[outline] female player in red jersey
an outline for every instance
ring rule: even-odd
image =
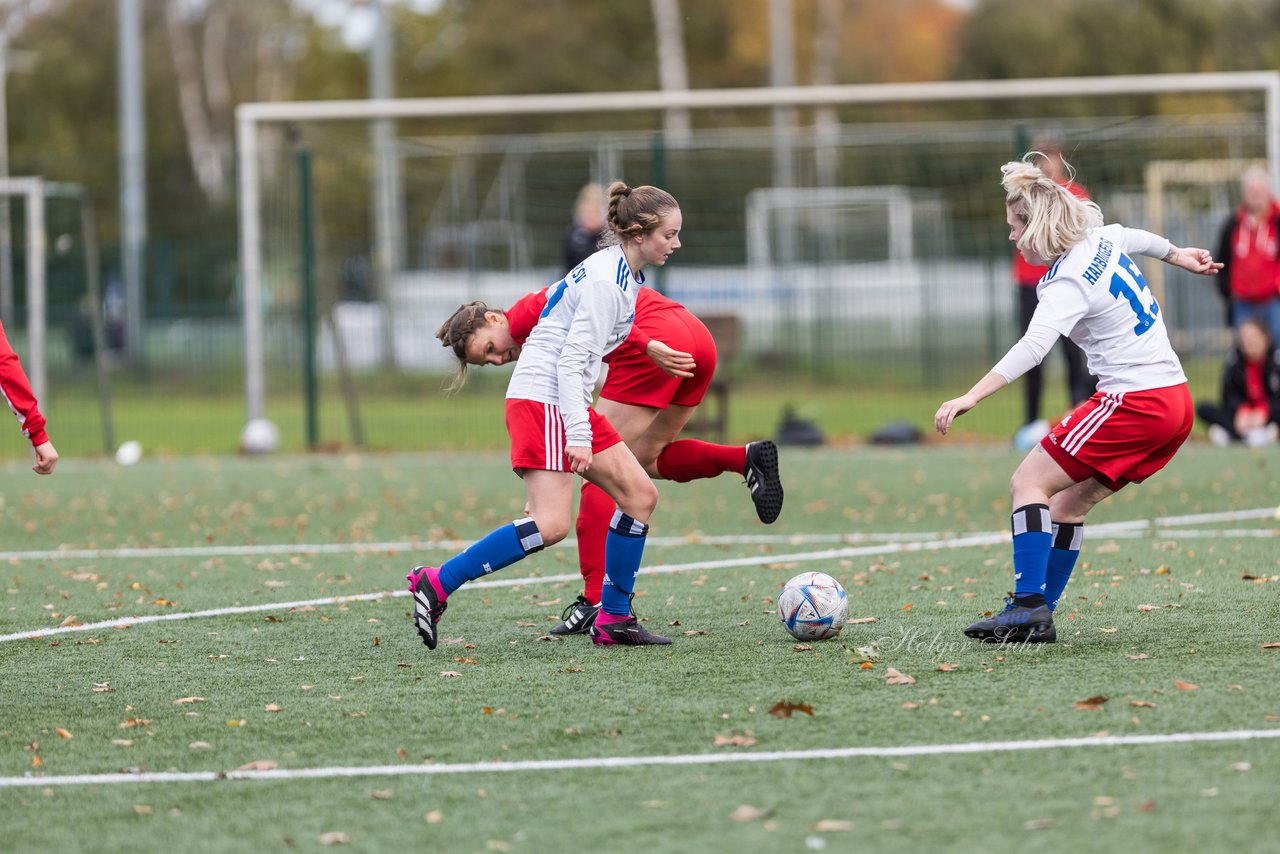
[[[1037,286],[1039,302],[1025,336],[969,392],[940,406],[934,418],[937,431],[945,434],[955,419],[1039,363],[1059,336],[1068,336],[1086,352],[1089,371],[1099,378],[1097,393],[1061,420],[1018,466],[1011,483],[1015,591],[1004,610],[965,628],[966,635],[982,640],[1053,642],[1056,638],[1052,615],[1081,550],[1084,516],[1098,503],[1131,482],[1140,482],[1164,468],[1188,436],[1195,418],[1184,372],[1170,342],[1160,308],[1130,254],[1152,257],[1195,273],[1214,274],[1223,267],[1204,249],[1174,247],[1166,238],[1116,224],[1105,225],[1098,205],[1076,197],[1036,165],[1038,152],[1002,166],[1009,237],[1029,263],[1050,266]]]
[[[543,309],[507,387],[506,414],[513,470],[525,481],[527,516],[500,527],[438,567],[418,567],[409,574],[416,630],[426,646],[434,650],[438,641],[437,626],[451,595],[464,583],[502,568],[563,539],[569,531],[575,473],[600,487],[616,505],[607,532],[602,607],[590,632],[596,645],[645,645],[670,643],[669,639],[649,633],[630,613],[630,599],[658,494],[648,474],[607,420],[590,407],[602,358],[618,347],[631,331],[637,297],[648,265],[662,265],[680,245],[681,211],[673,196],[655,187],[632,188],[620,181],[609,187],[608,227],[615,242],[587,258],[550,289]]]
[[[704,397],[718,361],[715,343],[704,324],[683,306],[647,287],[638,292],[634,323],[626,342],[603,360],[610,366],[595,409],[609,420],[652,478],[684,482],[732,472],[744,476],[759,518],[768,525],[779,516],[785,496],[779,475],[777,447],[768,440],[733,446],[676,438]],[[462,306],[441,327],[436,335],[459,359],[459,371],[452,388],[462,385],[468,365],[505,364],[517,359],[547,300],[548,288],[524,296],[504,312],[477,301]],[[598,486],[583,483],[577,526],[580,569],[585,590],[563,613],[561,623],[550,631],[556,635],[586,633],[599,612],[604,571],[605,539],[613,503]]]
[[[0,326],[0,390],[8,406],[20,423],[22,433],[32,444],[35,456],[33,470],[38,474],[46,475],[52,473],[58,460],[58,454],[45,431],[46,419],[39,409],[28,379],[18,357],[9,344],[2,326]]]

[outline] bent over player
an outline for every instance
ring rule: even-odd
[[[615,242],[590,256],[553,287],[508,385],[505,420],[511,441],[511,464],[527,488],[527,516],[497,529],[439,567],[418,567],[408,575],[417,630],[427,648],[437,647],[437,626],[450,596],[460,585],[509,565],[564,538],[569,530],[575,473],[600,487],[616,505],[607,532],[602,608],[591,631],[595,645],[670,644],[669,639],[649,633],[630,613],[630,598],[643,553],[650,518],[659,497],[643,467],[610,424],[589,405],[603,357],[618,347],[630,332],[645,267],[663,264],[680,245],[681,211],[673,196],[655,187],[632,188],[620,181],[609,187],[608,227]]]
[[[1004,610],[965,628],[965,635],[982,640],[1053,642],[1057,637],[1051,616],[1074,567],[1083,541],[1083,520],[1093,506],[1131,482],[1141,482],[1164,467],[1191,433],[1194,415],[1185,373],[1170,343],[1161,310],[1131,255],[1152,257],[1196,273],[1213,274],[1223,267],[1204,249],[1174,247],[1165,237],[1115,224],[1105,226],[1097,204],[1076,197],[1041,171],[1034,152],[1002,167],[1009,238],[1029,263],[1051,265],[1037,286],[1039,303],[1025,335],[968,393],[942,404],[935,415],[935,428],[944,435],[956,418],[1039,363],[1059,336],[1069,336],[1087,354],[1089,371],[1099,378],[1097,393],[1061,420],[1019,465],[1011,480],[1013,549],[1015,589]]]
[[[777,520],[782,508],[784,492],[779,474],[777,445],[767,440],[731,446],[690,439],[675,440],[705,396],[718,360],[715,343],[705,325],[681,304],[645,286],[638,293],[634,324],[626,341],[603,359],[610,367],[595,409],[609,420],[652,478],[686,482],[732,472],[744,476],[759,519],[768,525]],[[453,387],[461,386],[468,365],[506,364],[518,358],[546,303],[549,288],[523,296],[504,312],[477,301],[461,306],[441,327],[436,335],[459,359],[459,372]],[[598,486],[584,481],[577,521],[578,550],[585,591],[562,613],[562,622],[550,631],[557,635],[587,633],[600,608],[608,525],[614,502]]]

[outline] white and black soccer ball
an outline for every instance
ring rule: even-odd
[[[848,613],[848,600],[846,592],[837,580],[829,575],[819,572],[805,572],[790,579],[783,587],[777,599],[777,613],[784,627],[794,638],[802,641],[823,640],[837,636],[845,624]]]

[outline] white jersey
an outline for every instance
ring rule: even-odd
[[[1187,382],[1182,366],[1170,343],[1162,313],[1141,272],[1130,258],[1130,253],[1162,259],[1172,247],[1168,240],[1146,231],[1113,224],[1091,229],[1085,239],[1059,258],[1037,285],[1038,304],[1025,335],[993,369],[1010,382],[1041,361],[1060,335],[1069,337],[1085,351],[1089,371],[1098,377],[1098,391],[1117,392],[1162,388]]]
[[[559,406],[565,426],[567,445],[590,447],[592,437],[587,412],[601,368],[602,359],[626,339],[632,327],[638,291],[645,280],[642,274],[632,272],[620,245],[612,245],[591,255],[547,291],[547,302],[523,347],[505,397],[530,400]]]

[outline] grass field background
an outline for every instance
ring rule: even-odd
[[[56,634],[1,642],[0,813],[8,850],[318,850],[345,841],[352,850],[543,851],[572,845],[657,851],[970,850],[992,844],[1162,851],[1267,850],[1272,843],[1280,739],[933,755],[527,770],[454,769],[451,774],[387,776],[393,770],[474,763],[743,755],[761,752],[1280,729],[1280,618],[1274,452],[1188,446],[1162,474],[1109,500],[1092,514],[1081,561],[1058,613],[1058,645],[1007,649],[968,642],[959,630],[1000,602],[1011,581],[1006,484],[1018,457],[1001,447],[936,445],[922,448],[783,451],[787,506],[776,526],[760,526],[738,479],[663,485],[645,565],[679,570],[641,576],[635,608],[651,629],[675,637],[669,648],[594,649],[586,639],[542,640],[578,588],[574,548],[558,545],[456,595],[440,627],[446,643],[428,653],[411,630],[405,596],[331,602],[325,599],[400,590],[408,567],[439,560],[522,511],[524,493],[499,452],[147,459],[133,467],[68,458],[51,479],[5,464],[2,636],[56,628]],[[772,599],[785,579],[810,568],[833,573],[849,590],[852,623],[838,639],[799,649],[773,616]],[[370,769],[350,778],[14,786],[16,779],[139,771],[228,771],[248,766],[292,771],[341,767]],[[1258,509],[1228,521],[1185,520],[1125,531],[1106,524]],[[114,628],[128,616],[179,616],[211,608],[224,613]],[[779,702],[812,707],[784,717],[769,713]],[[975,532],[993,534],[979,546],[955,541]],[[890,685],[889,667],[916,680]]]

